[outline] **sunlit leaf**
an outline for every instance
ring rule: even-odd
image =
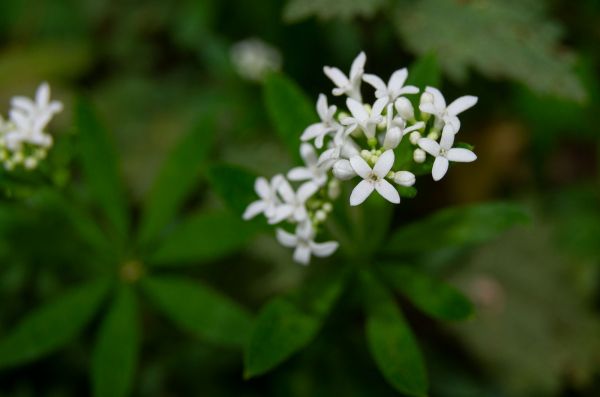
[[[107,291],[108,283],[102,279],[68,291],[54,300],[35,310],[27,316],[11,331],[0,340],[0,367],[14,366],[35,360],[60,348],[73,339],[91,319]]]
[[[92,358],[92,374],[94,397],[124,397],[129,395],[133,386],[140,342],[136,300],[130,286],[123,285],[120,289],[101,325]]]
[[[251,318],[245,309],[213,289],[199,282],[173,276],[156,276],[143,279],[142,285],[144,290],[155,306],[169,318],[181,329],[217,344],[240,346],[244,344],[251,328]]]

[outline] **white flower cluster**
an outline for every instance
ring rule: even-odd
[[[20,96],[13,97],[11,101],[11,109],[9,113],[9,120],[4,120],[0,115],[0,161],[7,170],[12,170],[19,165],[28,170],[35,169],[41,160],[45,158],[53,143],[52,137],[44,131],[54,115],[62,110],[62,103],[58,101],[50,101],[50,86],[46,83],[42,83],[37,90],[35,100]]]
[[[421,95],[418,113],[405,95],[419,94],[419,88],[405,84],[409,74],[406,68],[395,71],[387,83],[376,75],[364,73],[366,54],[360,53],[352,64],[349,77],[335,67],[325,67],[324,72],[336,86],[331,93],[335,96],[346,96],[347,111],[339,111],[335,105],[329,105],[326,95],[320,93],[316,108],[321,121],[307,127],[301,136],[301,155],[306,165],[289,170],[286,178],[280,174],[268,181],[262,177],[257,179],[255,189],[260,198],[248,207],[243,217],[248,220],[262,213],[272,225],[285,221],[296,225],[294,234],[277,228],[277,238],[282,245],[295,248],[294,260],[302,264],[308,264],[312,255],[323,257],[333,254],[338,246],[337,242],[316,243],[314,239],[333,207],[332,203],[340,193],[339,183],[358,176],[361,180],[354,188],[349,198],[350,206],[360,205],[375,191],[394,205],[400,202],[400,195],[394,184],[410,188],[415,182],[416,176],[408,170],[394,169],[397,149],[404,135],[409,135],[414,163],[424,163],[427,154],[433,156],[432,176],[437,182],[446,174],[450,162],[473,162],[477,157],[470,149],[453,147],[454,139],[460,128],[458,114],[475,105],[478,99],[473,96],[462,96],[448,105],[438,88],[427,87]],[[375,88],[373,103],[365,103],[361,91],[362,81]],[[289,181],[302,182],[295,192]]]
[[[240,76],[248,80],[257,81],[262,81],[267,73],[281,69],[282,60],[280,52],[274,47],[257,38],[249,38],[234,44],[231,49],[230,54],[233,65]]]

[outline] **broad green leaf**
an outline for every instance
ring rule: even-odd
[[[248,241],[259,230],[255,223],[243,221],[239,216],[226,211],[212,212],[203,211],[185,219],[159,244],[157,249],[148,259],[149,265],[166,266],[176,264],[205,262],[217,260],[231,254],[245,245]]]
[[[93,393],[97,397],[124,397],[130,395],[132,388],[137,364],[140,341],[136,299],[130,285],[122,285],[101,325],[94,350],[92,360]]]
[[[212,188],[219,196],[229,208],[241,217],[248,205],[259,198],[254,189],[254,184],[257,176],[240,167],[223,164],[212,166],[209,170],[209,178]]]
[[[107,133],[100,123],[89,104],[81,99],[76,108],[76,122],[79,133],[79,156],[91,195],[98,206],[105,214],[118,236],[120,242],[127,237],[128,219],[127,205],[120,178],[118,159],[113,146],[110,141]]]
[[[365,272],[361,274],[362,287],[364,291],[367,314],[366,333],[369,349],[378,367],[387,381],[398,391],[410,396],[423,397],[427,395],[428,384],[425,366],[420,350],[409,326],[394,301],[393,297],[379,281],[369,273]]]
[[[141,285],[155,306],[176,324],[181,329],[217,344],[240,346],[245,343],[251,328],[251,315],[236,303],[201,282],[173,276],[144,278]]]
[[[343,290],[343,276],[338,274],[332,276],[330,275],[305,284],[301,290],[294,295],[287,298],[276,298],[266,304],[261,310],[255,322],[244,356],[245,377],[249,378],[266,373],[309,344],[317,334],[323,322]]]
[[[275,129],[293,157],[299,160],[300,137],[306,127],[317,121],[317,117],[315,108],[305,94],[294,82],[284,75],[274,73],[267,76],[264,86],[264,99],[267,110]]]
[[[33,361],[50,353],[60,348],[73,339],[92,318],[108,289],[108,283],[102,279],[71,290],[49,303],[35,310],[24,319],[10,332],[0,340],[0,368],[18,365]]]
[[[414,85],[422,89],[423,89],[427,86],[440,87],[441,83],[441,72],[439,64],[434,53],[429,53],[418,58],[408,69],[409,73],[405,85]],[[411,98],[419,98],[419,95],[408,96]]]
[[[495,237],[511,227],[528,221],[529,216],[522,206],[509,203],[495,202],[445,209],[425,219],[408,225],[397,230],[386,245],[387,252],[397,254],[410,254],[425,253],[448,248],[455,248],[482,243]]]
[[[408,266],[389,265],[382,268],[381,271],[389,285],[404,295],[417,307],[424,312],[433,317],[443,320],[453,321],[466,319],[472,316],[474,311],[473,305],[463,294],[453,287],[441,281],[435,279]]]
[[[193,128],[176,146],[166,160],[159,172],[150,194],[145,203],[139,238],[142,244],[146,244],[158,236],[161,231],[173,217],[183,201],[195,185],[201,172],[205,165],[205,160],[212,145],[214,134],[214,117],[207,112],[200,119]]]
[[[328,19],[336,17],[344,19],[349,19],[355,17],[371,17],[385,4],[385,0],[289,0],[284,9],[284,19],[288,21],[293,22],[301,20],[311,16],[317,16],[323,19]]]
[[[586,93],[582,84],[572,69],[572,56],[561,47],[561,28],[547,17],[543,2],[531,0],[485,0],[464,2],[453,0],[421,0],[417,2],[398,2],[397,9],[394,19],[397,31],[408,48],[418,54],[435,52],[443,70],[456,80],[464,80],[470,67],[492,78],[505,78],[519,81],[537,92],[579,101],[585,100]]]

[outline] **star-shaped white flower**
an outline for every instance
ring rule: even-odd
[[[363,179],[353,190],[350,197],[350,205],[355,206],[360,204],[365,201],[375,189],[382,197],[391,202],[396,204],[400,202],[400,197],[397,191],[385,178],[393,166],[395,158],[393,150],[386,150],[379,158],[372,169],[363,158],[357,155],[350,158],[350,163],[355,172]]]
[[[312,255],[319,257],[326,257],[332,255],[337,249],[339,245],[337,242],[333,241],[318,243],[314,241],[315,232],[310,222],[302,222],[296,226],[295,234],[292,234],[282,229],[277,228],[277,239],[284,247],[295,248],[293,256],[294,261],[303,265],[308,265]]]
[[[471,162],[476,160],[477,156],[470,150],[463,148],[453,148],[455,133],[451,126],[445,127],[440,140],[440,143],[428,138],[423,138],[419,139],[418,144],[424,151],[435,157],[435,158],[432,170],[432,176],[435,181],[440,180],[446,173],[449,165],[449,161],[458,162]]]
[[[382,101],[384,106],[395,101],[399,97],[406,94],[415,94],[419,92],[418,88],[412,85],[404,86],[405,83],[408,76],[408,72],[406,68],[404,68],[394,72],[386,85],[384,81],[378,76],[373,74],[365,74],[362,79],[376,89],[375,94],[377,101]]]
[[[346,95],[358,101],[362,100],[360,91],[360,87],[364,71],[364,67],[366,60],[366,56],[364,52],[361,52],[352,63],[349,78],[338,68],[325,66],[323,70],[326,75],[331,79],[336,86],[332,91],[333,95],[337,96]]]
[[[318,165],[326,169],[330,169],[336,161],[342,158],[348,159],[354,155],[359,154],[359,149],[357,145],[349,135],[349,134],[353,129],[352,127],[347,129],[340,126],[333,139],[330,143],[330,147],[321,154],[318,161]]]
[[[316,151],[312,145],[305,143],[301,145],[300,150],[301,156],[305,162],[305,166],[292,168],[287,175],[288,179],[295,181],[304,181],[308,180],[313,182],[316,185],[320,187],[324,185],[327,181],[328,164],[319,165],[319,161]]]
[[[352,117],[346,117],[340,121],[344,124],[349,127],[346,131],[346,135],[353,131],[356,127],[360,127],[368,139],[374,138],[376,133],[376,127],[383,119],[382,112],[385,107],[384,102],[375,102],[373,107],[369,112],[362,103],[351,98],[347,98],[346,104],[352,115]]]
[[[246,209],[243,215],[243,220],[248,220],[253,218],[262,212],[267,218],[274,216],[277,207],[280,201],[277,195],[277,191],[282,180],[284,180],[283,175],[275,175],[269,183],[266,178],[262,177],[257,178],[255,182],[255,191],[260,198],[260,199],[250,204]]]
[[[450,124],[456,133],[460,128],[460,121],[457,116],[459,114],[470,108],[476,104],[479,98],[470,95],[459,97],[447,106],[443,94],[437,89],[433,87],[426,87],[426,92],[432,96],[432,101],[421,102],[419,108],[422,112],[434,115],[438,121],[443,121],[444,124]]]
[[[315,139],[315,146],[322,149],[325,136],[330,133],[338,129],[339,125],[334,118],[337,109],[336,105],[328,106],[326,95],[320,94],[316,106],[317,112],[322,122],[312,124],[305,129],[301,137],[301,141],[307,141]]]
[[[303,183],[295,193],[288,181],[284,178],[279,184],[278,188],[278,192],[283,201],[284,202],[276,207],[274,215],[269,218],[269,224],[275,224],[287,219],[297,222],[303,222],[309,217],[305,205],[307,200],[316,193],[319,188],[315,183],[309,182]]]
[[[399,144],[403,136],[424,127],[425,123],[421,121],[416,123],[410,127],[406,127],[406,121],[401,117],[393,117],[393,109],[394,105],[390,103],[387,107],[386,132],[383,143],[383,149],[395,149]]]

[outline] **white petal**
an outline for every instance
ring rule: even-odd
[[[359,102],[352,98],[347,98],[346,104],[348,108],[351,112],[354,118],[360,122],[366,121],[369,117],[369,115],[363,104]]]
[[[276,207],[274,212],[268,220],[268,224],[276,224],[282,221],[291,217],[295,211],[295,207],[291,205],[287,204],[283,204]]]
[[[337,179],[344,180],[348,180],[356,176],[356,174],[351,165],[349,160],[344,159],[340,159],[335,162],[333,166],[333,171],[332,169],[333,174]]]
[[[396,204],[400,203],[400,197],[398,191],[386,180],[382,179],[375,183],[375,188],[380,195],[384,198],[392,203]]]
[[[250,204],[246,209],[242,217],[243,217],[244,220],[248,220],[253,218],[259,214],[264,212],[267,206],[267,202],[260,200],[259,200]]]
[[[316,151],[312,145],[306,143],[302,143],[300,147],[300,153],[302,158],[307,166],[311,166],[316,165],[318,160]]]
[[[316,108],[317,112],[322,120],[326,120],[327,118],[328,113],[327,98],[324,94],[319,94],[318,100],[317,101]]]
[[[41,107],[45,107],[48,105],[50,98],[50,88],[48,84],[44,82],[38,88],[36,94],[36,101],[37,105]]]
[[[282,179],[279,184],[278,191],[284,201],[288,203],[294,202],[296,196],[291,186],[287,180],[283,179]]]
[[[419,130],[425,126],[425,123],[421,121],[419,121],[413,125],[403,130],[403,135],[405,135],[411,133],[411,132]]]
[[[321,168],[327,169],[331,167],[335,161],[339,158],[340,152],[340,148],[332,148],[324,151],[320,156],[318,162],[318,167],[323,167]]]
[[[387,130],[384,140],[383,145],[384,149],[393,149],[397,147],[401,140],[402,136],[403,136],[402,131],[399,127],[394,127]]]
[[[364,52],[360,52],[354,60],[351,66],[350,73],[350,79],[356,79],[357,77],[363,73],[366,60],[366,56]]]
[[[311,182],[307,182],[307,183],[302,184],[298,190],[297,194],[297,198],[298,202],[303,203],[309,198],[316,193],[318,189],[317,185]]]
[[[372,86],[378,91],[387,91],[387,89],[386,85],[382,79],[376,75],[372,74],[364,74],[363,76],[363,80]]]
[[[421,103],[419,106],[420,111],[424,113],[431,114],[436,114],[437,112],[436,107],[431,103]]]
[[[304,167],[295,167],[290,170],[287,175],[288,179],[294,181],[299,181],[308,180],[313,178],[313,174],[308,168]]]
[[[301,136],[301,140],[303,141],[307,141],[315,138],[325,133],[326,127],[322,124],[324,123],[315,123],[310,125],[306,128]]]
[[[454,141],[455,134],[454,134],[453,130],[447,130],[445,127],[440,140],[440,147],[445,149],[446,150],[452,148]]]
[[[255,191],[259,196],[260,197],[264,199],[269,198],[271,194],[271,189],[267,180],[263,177],[259,177],[255,180],[255,184],[254,187]]]
[[[454,116],[463,112],[468,109],[472,107],[477,103],[478,99],[477,97],[468,95],[469,96],[463,96],[458,98],[451,103],[447,108],[447,114]]]
[[[373,173],[380,178],[384,178],[389,172],[393,166],[395,158],[393,150],[386,150],[379,158],[375,164],[373,168]]]
[[[408,86],[402,87],[397,93],[398,97],[399,95],[416,94],[420,92],[419,88],[415,86],[410,85]]]
[[[398,91],[402,88],[407,78],[408,74],[407,68],[403,68],[394,72],[390,78],[388,86],[389,90],[393,92]]]
[[[26,113],[30,113],[34,112],[36,106],[34,102],[33,102],[28,98],[21,96],[16,96],[18,97],[13,97],[11,100],[11,106],[20,110]]]
[[[371,167],[367,163],[360,155],[355,155],[350,158],[350,163],[352,167],[356,173],[358,175],[364,179],[369,177],[372,171]]]
[[[294,220],[297,222],[302,222],[307,220],[308,216],[308,215],[307,211],[303,204],[295,208],[293,215]]]
[[[448,115],[444,117],[444,122],[447,124],[443,127],[445,128],[447,127],[452,128],[452,131],[455,135],[460,129],[461,124],[459,119],[455,116],[450,116]]]
[[[421,138],[418,142],[419,147],[428,153],[433,156],[438,156],[440,151],[440,145],[435,141],[431,139],[427,138]]]
[[[389,102],[389,98],[387,97],[382,97],[375,101],[371,113],[371,117],[374,118],[381,115],[383,111],[383,110]]]
[[[477,156],[471,151],[467,149],[463,148],[451,148],[447,153],[447,159],[451,161],[458,162],[471,162],[476,160]]]
[[[440,111],[446,108],[446,103],[445,99],[443,95],[437,88],[428,86],[427,88],[426,86],[426,92],[428,92],[432,94],[434,98],[434,105],[437,111]]]
[[[351,194],[350,199],[350,206],[356,206],[364,202],[374,190],[374,185],[371,181],[363,180],[354,188]]]
[[[308,243],[313,254],[318,257],[326,257],[332,255],[337,249],[340,243],[333,241],[321,243],[312,242]]]
[[[440,156],[435,159],[432,170],[432,176],[435,181],[438,181],[446,174],[448,167],[449,162],[448,161],[445,157]]]
[[[349,85],[349,81],[348,79],[338,68],[325,66],[323,70],[326,75],[330,78],[337,87],[343,88]]]
[[[298,241],[296,235],[290,233],[282,229],[278,228],[277,230],[276,228],[276,237],[280,244],[286,247],[294,247],[297,245]]]
[[[303,265],[307,265],[310,263],[311,251],[310,247],[308,245],[304,244],[299,244],[296,248],[294,252],[293,257],[294,261],[298,263]]]

